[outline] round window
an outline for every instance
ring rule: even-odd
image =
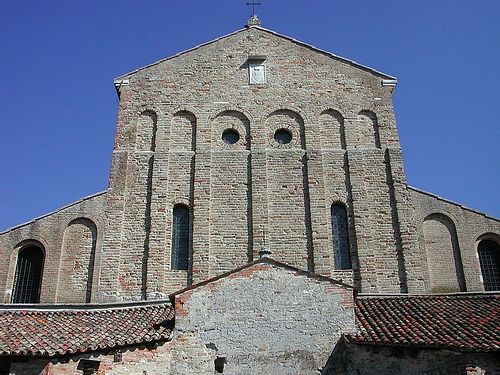
[[[286,144],[290,143],[292,139],[292,135],[289,130],[285,129],[279,129],[275,132],[274,137],[275,141],[280,144]]]
[[[226,129],[222,134],[222,140],[227,144],[235,144],[240,138],[240,136],[238,132],[234,129]]]

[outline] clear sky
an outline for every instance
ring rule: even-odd
[[[252,11],[242,0],[83,0],[2,0],[0,4],[0,231],[25,222],[107,188],[118,100],[113,86],[113,78],[179,52],[242,28]],[[260,0],[263,4],[255,10],[264,27],[357,62],[398,78],[394,104],[409,185],[500,218],[500,160],[498,146],[500,139],[500,0],[343,0]]]

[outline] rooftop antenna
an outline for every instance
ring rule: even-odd
[[[259,6],[263,4],[260,2],[252,1],[250,2],[246,2],[247,7],[248,6],[252,6],[252,14],[249,20],[247,21],[246,26],[246,27],[257,26],[261,26],[261,22],[260,21],[257,17],[255,13],[255,6]]]

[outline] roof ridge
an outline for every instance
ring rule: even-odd
[[[279,37],[290,41],[297,44],[314,50],[319,53],[323,54],[359,68],[390,80],[397,80],[397,78],[347,58],[335,54],[319,48],[313,45],[309,44],[288,36],[260,26],[252,25],[218,37],[209,41],[202,43],[188,49],[178,52],[175,54],[156,61],[119,76],[114,79],[115,85],[120,82],[124,78],[142,70],[146,69],[179,56],[193,51],[218,41],[248,30],[256,29]]]
[[[5,311],[47,312],[70,311],[101,311],[99,310],[109,311],[148,307],[165,305],[171,306],[170,300],[149,300],[145,301],[129,301],[125,302],[103,303],[81,304],[6,304],[0,305],[0,314]]]

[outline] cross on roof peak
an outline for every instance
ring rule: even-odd
[[[255,13],[255,6],[259,6],[263,4],[260,2],[252,1],[250,2],[246,2],[247,7],[248,6],[252,6],[252,14],[250,18],[247,22],[246,25],[247,27],[254,26],[261,26],[261,22],[260,21],[257,17]]]
[[[255,16],[255,6],[259,6],[263,4],[260,2],[250,1],[252,2],[246,2],[247,7],[248,6],[252,6],[252,15]]]

